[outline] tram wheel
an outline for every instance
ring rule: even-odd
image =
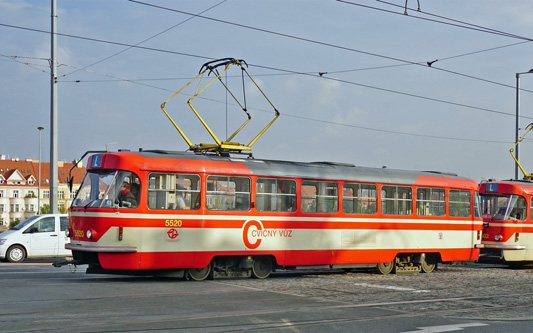
[[[436,268],[437,267],[437,263],[431,255],[426,255],[425,258],[420,265],[421,271],[421,272],[425,273],[429,273],[433,272]]]
[[[379,273],[385,275],[390,273],[394,271],[395,267],[395,260],[393,260],[393,261],[385,263],[378,263],[377,265],[377,269]]]
[[[196,281],[201,281],[206,279],[210,274],[212,270],[212,265],[210,262],[206,267],[202,268],[192,268],[188,269],[187,276],[188,278],[193,280]]]
[[[253,277],[260,279],[262,279],[266,278],[271,274],[273,265],[272,264],[272,260],[268,257],[254,257],[254,262],[252,266],[252,273]]]

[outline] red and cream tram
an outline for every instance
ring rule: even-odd
[[[533,261],[533,250],[531,246],[533,242],[533,224],[532,220],[533,206],[533,182],[528,180],[510,180],[508,181],[491,181],[480,184],[480,192],[484,225],[482,237],[482,244],[477,246],[481,248],[480,261],[502,261],[514,265],[519,265],[528,261]]]
[[[215,277],[233,276],[265,278],[275,269],[346,269],[358,267],[377,267],[382,274],[404,271],[432,272],[439,262],[477,260],[480,250],[475,246],[481,243],[482,222],[479,211],[477,182],[450,174],[357,167],[353,165],[323,162],[309,163],[264,160],[182,152],[151,151],[121,152],[90,155],[86,176],[69,211],[71,243],[67,247],[72,250],[75,264],[89,264],[88,273],[105,273],[161,275],[175,273],[196,280]]]

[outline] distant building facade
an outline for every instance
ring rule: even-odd
[[[40,195],[40,206],[49,205],[50,195],[50,185],[49,181],[50,169],[50,163],[41,162],[41,175],[39,175],[39,161],[31,159],[21,160],[17,158],[8,159],[5,155],[0,155],[0,226],[7,226],[13,221],[18,220],[22,221],[40,212],[38,196]],[[74,163],[67,163],[62,161],[58,161],[58,211],[66,210],[71,204],[76,193],[79,188],[86,171],[80,162],[77,167],[73,168]],[[73,177],[72,193],[66,182],[70,169]],[[41,184],[41,189],[39,194],[39,181]]]

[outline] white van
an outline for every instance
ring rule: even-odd
[[[0,260],[7,260],[11,262],[22,262],[25,258],[71,256],[71,251],[65,249],[65,244],[71,241],[65,234],[65,230],[69,227],[68,214],[48,214],[46,215],[37,215],[33,216],[10,229],[0,234]]]

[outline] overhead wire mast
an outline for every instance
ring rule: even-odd
[[[245,68],[248,66],[244,60],[239,60],[232,58],[224,58],[208,62],[202,65],[198,75],[190,81],[162,104],[161,108],[168,118],[172,123],[189,146],[189,150],[197,152],[213,152],[226,155],[230,153],[242,153],[242,151],[250,151],[253,144],[258,140],[280,115],[279,111],[275,107],[258,85],[253,79]],[[232,134],[224,140],[220,140],[210,128],[191,103],[194,99],[215,81],[219,81],[232,98],[236,101],[247,117],[244,123]],[[193,144],[165,109],[167,103],[192,83],[197,80],[199,81],[194,94],[187,102],[189,106],[216,143],[207,143]],[[272,107],[275,113],[275,117],[247,144],[243,144],[232,141],[235,137],[251,120],[251,116],[247,109],[245,87],[244,82],[245,78],[244,74],[248,75],[247,76]],[[241,68],[243,88],[243,102],[241,103],[235,95],[222,80],[220,77],[235,65]],[[204,86],[201,86],[202,81],[207,72],[207,77],[212,73],[217,76]],[[218,68],[224,65],[224,70],[220,73]]]

